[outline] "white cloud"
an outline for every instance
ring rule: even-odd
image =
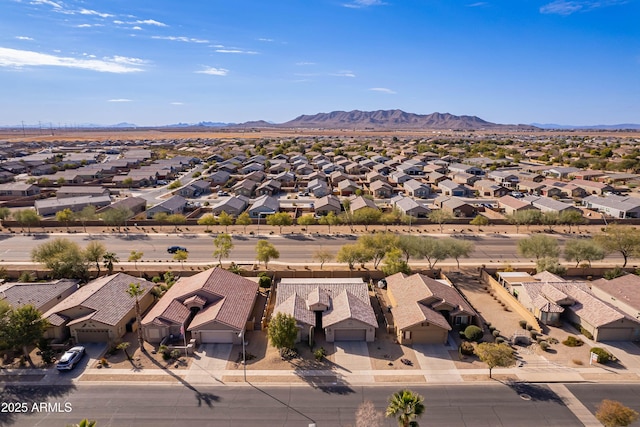
[[[258,38],[258,41],[267,42],[272,42],[276,41],[274,39],[266,38]]]
[[[167,27],[168,25],[161,22],[156,21],[152,19],[148,19],[146,20],[138,20],[131,22],[128,23],[131,24],[139,24],[155,26],[163,27]]]
[[[166,40],[193,43],[209,43],[209,41],[208,40],[192,38],[181,36],[152,36],[152,39]]]
[[[107,13],[103,13],[93,10],[85,9],[81,9],[79,12],[80,14],[85,15],[95,15],[104,18],[113,17],[114,15]]]
[[[219,53],[238,54],[249,54],[253,55],[254,54],[258,54],[258,52],[254,51],[250,51],[239,49],[216,49],[215,52]]]
[[[573,1],[561,0],[556,0],[543,6],[539,9],[540,13],[547,14],[555,14],[567,16],[577,12],[588,12],[600,8],[624,4],[628,2],[628,0],[577,0]]]
[[[331,76],[344,77],[349,77],[353,78],[357,76],[351,71],[347,70],[344,71],[339,71],[338,73],[334,73],[330,74]]]
[[[313,62],[306,62],[302,61],[304,62],[298,62],[294,65],[300,66],[304,66],[315,65],[317,64]]]
[[[380,0],[353,0],[352,2],[348,3],[344,3],[342,6],[349,8],[363,8],[373,6],[386,5],[386,3]]]
[[[15,38],[19,40],[29,41],[33,41],[34,39],[30,37],[26,36],[16,36]]]
[[[173,105],[180,106],[185,104],[182,102],[171,102],[170,105]]]
[[[30,4],[35,5],[45,4],[53,7],[56,9],[62,9],[62,6],[59,4],[55,2],[48,0],[34,0],[30,2]]]
[[[118,99],[109,99],[107,102],[121,103],[126,102],[133,102],[131,101],[133,100],[124,98],[120,98]]]
[[[194,73],[209,74],[207,75],[225,76],[228,74],[229,70],[222,68],[209,67],[205,67],[205,69],[203,70],[197,71]]]
[[[135,30],[139,31],[143,29],[142,28],[138,26],[135,26],[130,29]]]
[[[371,91],[374,91],[389,94],[396,94],[397,92],[387,88],[377,87],[376,87],[368,89]]]
[[[467,7],[483,7],[488,5],[488,3],[486,2],[478,2],[474,3],[467,5]]]
[[[100,72],[117,73],[127,73],[144,71],[139,66],[146,62],[140,59],[117,56],[113,58],[95,59],[80,59],[76,58],[59,56],[31,51],[6,48],[0,48],[0,67],[18,68],[31,66],[35,67],[42,66],[50,66],[88,70]]]
[[[114,20],[113,23],[117,25],[121,25],[125,24],[125,22],[120,20]]]

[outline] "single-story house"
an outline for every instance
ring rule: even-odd
[[[238,344],[242,342],[241,335],[247,328],[247,322],[261,321],[258,319],[250,319],[257,295],[258,283],[218,267],[187,277],[180,278],[142,319],[143,336],[146,341],[156,344],[169,335],[179,335],[182,328],[190,331],[198,343],[229,343]]]
[[[640,321],[640,293],[637,292],[640,287],[640,277],[634,274],[628,274],[609,280],[602,278],[591,283],[591,291],[599,298],[609,304],[617,308],[636,320]],[[632,340],[639,340],[640,336],[634,336]]]
[[[486,197],[484,196],[495,197],[501,197],[509,194],[510,190],[495,182],[497,181],[482,179],[484,180],[479,180],[474,183],[474,189],[478,192],[480,197]]]
[[[591,195],[584,198],[582,201],[583,206],[611,216],[615,218],[640,218],[640,198],[614,195],[599,196],[597,195]]]
[[[116,209],[124,208],[128,209],[132,212],[133,216],[137,215],[145,211],[147,204],[147,200],[143,198],[139,197],[126,197],[115,202],[96,211],[99,214],[109,210]]]
[[[153,218],[155,214],[160,213],[165,213],[169,215],[176,214],[182,214],[187,203],[187,201],[183,196],[175,195],[170,198],[160,203],[155,205],[147,210],[147,218]]]
[[[66,279],[60,279],[49,282],[30,282],[24,283],[20,282],[14,283],[4,283],[0,284],[0,300],[4,300],[12,307],[17,308],[27,305],[31,305],[41,312],[46,312],[58,303],[69,296],[78,289],[78,281]]]
[[[361,341],[372,342],[375,338],[375,331],[378,326],[375,314],[370,302],[367,284],[360,278],[340,279],[336,278],[300,279],[289,279],[283,278],[277,286],[274,314],[279,313],[290,314],[296,318],[299,330],[298,341],[313,339],[314,334],[324,331],[326,342],[343,341]]]
[[[385,181],[381,180],[373,181],[369,186],[370,192],[374,197],[379,198],[390,198],[393,190],[392,186]]]
[[[431,194],[431,190],[430,186],[414,179],[412,179],[407,181],[403,183],[403,188],[408,195],[413,197],[422,198],[427,198]]]
[[[402,344],[445,344],[448,339],[448,332],[452,329],[452,325],[465,325],[474,324],[478,315],[474,310],[452,285],[418,274],[408,276],[402,273],[398,273],[386,278],[389,299],[398,342]]]
[[[264,195],[254,200],[256,201],[250,206],[248,211],[251,218],[266,217],[264,216],[274,214],[279,211],[280,207],[278,199],[274,197],[266,195]]]
[[[314,203],[314,207],[316,215],[326,215],[330,212],[334,212],[337,216],[341,212],[342,208],[341,202],[336,196],[332,195],[327,195],[319,199]]]
[[[70,197],[61,199],[53,198],[38,200],[34,201],[34,206],[38,214],[42,216],[46,216],[53,215],[57,212],[65,209],[69,209],[74,212],[80,211],[87,206],[93,205],[98,209],[111,204],[111,200],[110,196],[100,196],[96,197],[88,196],[80,196],[78,197]]]
[[[497,200],[498,204],[498,208],[504,210],[505,215],[511,215],[516,212],[531,209],[537,210],[538,209],[529,203],[517,198],[507,195],[502,197]]]
[[[466,197],[473,192],[467,187],[463,185],[458,184],[450,180],[446,180],[438,183],[437,186],[441,191],[442,195],[460,197]]]
[[[146,280],[123,273],[118,273],[112,275],[100,277],[83,286],[43,314],[43,318],[47,319],[50,324],[45,336],[60,342],[70,336],[78,343],[89,342],[114,342],[121,338],[129,330],[135,327],[135,299],[128,295],[127,290],[131,283],[138,283],[143,292],[138,298],[141,311],[146,311],[153,302],[153,296],[150,292],[154,284]]]
[[[390,203],[394,208],[398,209],[401,213],[405,215],[409,215],[417,218],[421,218],[425,217],[429,214],[430,210],[413,199],[402,195],[398,195],[390,199]]]
[[[237,216],[244,212],[247,207],[249,203],[249,198],[242,196],[238,196],[236,197],[230,197],[226,199],[221,201],[212,207],[212,214],[217,215],[223,212],[233,216]]]
[[[350,201],[350,205],[349,207],[351,212],[354,213],[361,209],[365,208],[369,208],[378,210],[379,209],[373,200],[366,198],[362,196],[357,196]]]
[[[101,186],[61,186],[56,192],[56,197],[60,199],[69,197],[90,196],[96,197],[101,196],[109,196],[110,194],[109,190]]]
[[[543,212],[555,212],[559,213],[567,211],[574,211],[581,212],[581,210],[570,204],[566,203],[547,197],[529,196],[525,196],[522,200],[529,203],[536,208]]]
[[[25,197],[32,196],[40,194],[40,189],[37,185],[33,184],[29,184],[21,182],[12,182],[0,184],[0,198],[5,200],[11,198]]]

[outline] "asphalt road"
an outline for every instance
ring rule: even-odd
[[[150,426],[161,427],[193,425],[204,426],[308,426],[314,422],[318,427],[354,425],[356,409],[365,400],[371,400],[379,411],[386,408],[388,396],[402,387],[327,386],[320,388],[293,386],[214,386],[209,387],[141,385],[124,384],[114,385],[94,385],[25,387],[21,386],[5,386],[0,397],[1,402],[26,403],[26,413],[0,413],[0,426],[64,426],[87,417],[97,420],[98,427]],[[421,425],[454,427],[461,426],[580,426],[580,422],[557,395],[544,385],[532,384],[504,385],[497,382],[493,384],[461,385],[435,385],[410,388],[425,397],[426,411],[421,420]],[[569,386],[572,390],[580,388],[578,395],[586,394],[587,406],[591,400],[628,395],[632,407],[639,411],[640,385],[604,385],[591,384]],[[383,426],[397,426],[393,419],[385,419]],[[48,408],[41,403],[51,403]]]
[[[60,235],[84,246],[91,240],[98,240],[104,243],[108,251],[115,252],[121,261],[127,261],[131,250],[143,251],[143,261],[172,261],[173,255],[167,253],[166,248],[173,245],[185,246],[189,252],[188,262],[206,263],[215,261],[212,256],[214,248],[212,235],[182,233],[178,234],[153,234],[131,233],[118,235],[95,234],[91,235],[81,234],[64,234]],[[273,243],[280,252],[279,262],[300,263],[314,263],[313,254],[320,247],[326,248],[335,254],[342,245],[355,242],[356,236],[344,236],[340,237],[325,235],[311,237],[299,234],[290,234],[282,236],[260,236]],[[489,264],[493,262],[502,263],[506,262],[515,263],[531,261],[517,255],[517,243],[524,235],[491,234],[484,236],[458,235],[454,237],[473,241],[475,249],[469,259],[461,259],[461,264]],[[59,236],[37,233],[32,235],[5,234],[0,236],[0,262],[29,262],[31,250],[38,245]],[[233,235],[234,248],[228,260],[233,260],[237,263],[253,263],[255,259],[255,247],[259,237],[251,236]],[[605,258],[606,262],[622,264],[622,258],[616,253]],[[560,245],[564,245],[565,237],[557,237]],[[446,234],[438,237],[452,237]],[[448,263],[455,261],[449,258]]]

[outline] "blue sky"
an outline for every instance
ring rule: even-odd
[[[553,123],[582,125],[640,123],[640,0],[513,0],[487,1],[429,0],[208,0],[204,1],[132,0],[0,0],[0,125],[45,123],[54,125],[133,123],[142,126],[206,121],[241,122],[252,120],[287,121],[301,114],[358,109],[362,110],[397,109],[425,115],[436,111],[472,115],[497,123]]]

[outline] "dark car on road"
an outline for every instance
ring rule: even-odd
[[[180,246],[171,246],[167,248],[167,252],[173,254],[178,253],[176,252],[181,251],[188,252],[187,248]]]
[[[75,346],[65,352],[58,362],[56,366],[57,370],[70,370],[74,368],[78,364],[85,354],[85,348],[82,346]]]

